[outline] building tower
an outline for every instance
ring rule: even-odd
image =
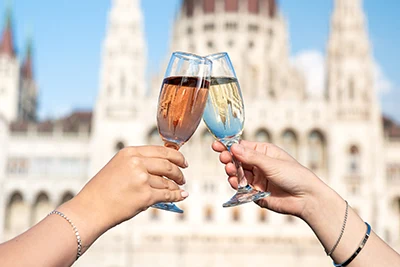
[[[16,52],[13,39],[12,19],[11,12],[11,8],[8,8],[6,15],[6,19],[0,42],[0,114],[9,122],[17,120],[18,116],[19,80],[19,62],[16,56]]]
[[[331,185],[349,200],[362,217],[374,224],[379,232],[383,229],[377,218],[384,218],[380,214],[383,210],[378,208],[379,204],[384,198],[382,192],[385,185],[384,177],[382,120],[379,103],[374,86],[373,65],[373,58],[367,31],[366,21],[362,6],[362,0],[336,0],[331,23],[331,31],[328,45],[327,58],[327,96],[331,111],[332,120],[330,132],[329,148],[331,161],[329,174]]]
[[[139,144],[144,142],[140,138],[146,135],[142,131],[142,127],[140,122],[141,112],[146,116],[145,112],[149,109],[144,102],[146,95],[146,82],[145,78],[146,62],[146,50],[143,29],[142,15],[139,0],[113,0],[111,10],[109,14],[107,33],[103,46],[102,61],[100,73],[100,86],[94,115],[92,144],[94,153],[92,159],[92,174],[100,169],[118,149],[128,144]]]
[[[32,41],[30,38],[27,43],[25,55],[21,68],[20,86],[19,105],[19,119],[26,121],[36,121],[37,105],[37,90],[36,83],[34,79],[33,60],[33,52]]]

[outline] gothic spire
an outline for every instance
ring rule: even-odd
[[[0,54],[4,54],[8,55],[12,57],[15,57],[15,51],[13,39],[12,22],[12,12],[11,7],[8,7],[7,11],[6,12],[6,17],[5,26],[3,30],[2,36],[0,44]]]
[[[21,73],[23,78],[31,80],[33,79],[33,64],[32,55],[33,45],[32,38],[29,38],[26,45],[26,49],[25,56],[21,69]]]

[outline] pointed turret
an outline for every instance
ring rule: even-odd
[[[13,39],[12,20],[11,12],[12,14],[11,8],[8,8],[8,9],[6,13],[6,19],[5,26],[3,30],[2,36],[0,44],[0,54],[5,54],[11,57],[15,57],[16,54],[15,51]]]
[[[38,96],[37,87],[34,79],[33,66],[33,45],[32,38],[29,38],[27,42],[25,56],[21,67],[20,74],[21,72],[20,81],[20,85],[19,108],[19,114],[18,116],[20,120],[31,121],[36,121],[37,103],[37,94]]]
[[[25,56],[24,60],[22,64],[21,71],[22,78],[25,79],[33,80],[33,70],[32,51],[33,47],[32,49],[33,44],[32,43],[32,39],[30,38],[27,42]]]

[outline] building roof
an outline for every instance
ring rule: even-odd
[[[53,132],[56,128],[61,129],[63,133],[77,133],[83,129],[88,132],[91,132],[92,112],[90,111],[76,111],[65,117],[55,120],[48,120],[40,122],[34,123],[26,121],[17,121],[10,124],[10,132],[25,132],[29,131],[30,127],[34,128],[37,132],[42,133],[49,133]]]
[[[383,116],[383,123],[385,135],[386,137],[400,139],[400,124],[389,117]]]

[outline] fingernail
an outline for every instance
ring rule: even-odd
[[[187,198],[189,195],[189,193],[185,191],[183,191],[182,190],[181,195],[183,198]]]
[[[184,162],[185,167],[188,167],[189,165],[186,159],[185,160],[185,164]]]

